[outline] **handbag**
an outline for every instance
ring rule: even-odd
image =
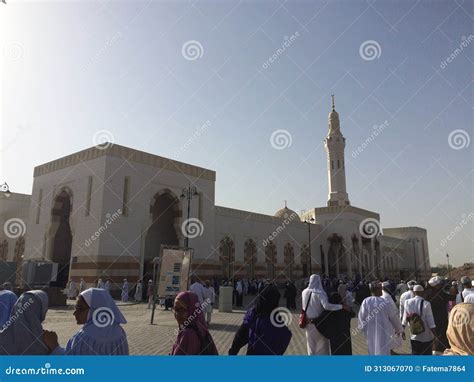
[[[302,310],[299,316],[299,327],[303,329],[307,326],[308,322],[306,311],[309,305],[309,303],[311,299],[312,292],[310,292],[310,297],[309,295],[308,301],[304,310],[302,308]]]

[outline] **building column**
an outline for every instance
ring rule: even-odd
[[[326,276],[329,276],[329,269],[328,254],[328,250],[326,251],[324,251],[324,256],[325,268],[325,272]]]
[[[348,277],[352,279],[353,277],[352,262],[353,250],[349,251],[348,251],[346,255],[347,257]]]

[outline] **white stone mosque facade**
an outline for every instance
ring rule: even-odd
[[[283,282],[288,279],[298,279],[309,276],[310,271],[340,278],[413,278],[416,265],[418,279],[425,279],[431,274],[426,229],[416,227],[380,228],[380,214],[351,205],[346,187],[345,166],[345,140],[333,102],[326,141],[329,194],[326,206],[313,208],[299,215],[286,206],[272,216],[215,205],[216,175],[214,171],[114,144],[96,146],[35,167],[32,194],[28,195],[12,193],[8,199],[0,194],[0,222],[3,228],[0,234],[0,260],[17,268],[17,284],[21,284],[21,270],[27,262],[53,262],[58,264],[57,286],[64,286],[68,280],[83,278],[89,286],[95,285],[98,278],[109,279],[117,285],[125,278],[132,282],[151,276],[153,258],[159,256],[161,245],[185,246],[185,224],[188,200],[180,197],[182,190],[190,184],[196,187],[197,193],[190,202],[189,247],[194,249],[192,269],[200,278],[268,278]],[[20,222],[20,232],[10,233],[7,223]],[[311,258],[309,254],[309,241],[311,246]]]

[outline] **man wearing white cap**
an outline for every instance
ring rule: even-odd
[[[399,318],[396,313],[390,306],[382,296],[382,286],[380,282],[376,281],[369,284],[369,286],[372,296],[366,298],[362,303],[359,311],[358,320],[358,328],[364,331],[367,341],[369,355],[390,355],[392,344],[392,334],[395,332],[398,336],[404,331]]]
[[[407,283],[408,290],[401,295],[400,298],[399,304],[400,314],[400,319],[402,319],[403,318],[404,306],[405,301],[409,299],[414,297],[413,288],[416,284],[416,281],[412,280]]]
[[[410,326],[412,354],[415,355],[432,355],[432,344],[436,334],[435,331],[436,326],[434,320],[431,308],[431,304],[422,297],[424,289],[421,285],[416,285],[413,289],[415,297],[407,300],[404,306],[404,314],[402,320],[402,324],[405,329],[407,324]]]

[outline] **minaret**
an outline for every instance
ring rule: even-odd
[[[345,140],[340,130],[339,115],[335,110],[334,95],[332,95],[332,109],[328,117],[329,130],[325,141],[325,145],[327,153],[328,163],[328,174],[329,192],[327,206],[345,206],[350,204],[347,192],[346,191],[345,168],[344,154]]]

